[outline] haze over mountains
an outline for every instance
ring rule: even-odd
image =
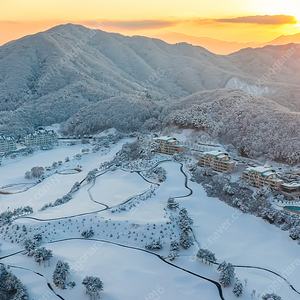
[[[186,42],[191,44],[195,46],[201,46],[210,51],[217,54],[223,55],[227,55],[238,51],[244,48],[251,47],[253,48],[262,47],[269,45],[285,45],[291,43],[300,43],[300,33],[292,35],[284,35],[280,36],[273,40],[265,42],[256,42],[256,41],[244,43],[238,42],[232,42],[215,39],[207,37],[203,37],[191,36],[175,32],[167,32],[154,35],[153,37],[161,39],[169,43],[173,44],[182,42]]]
[[[65,133],[74,134],[92,133],[111,127],[126,131],[162,129],[171,122],[181,125],[177,120],[170,118],[177,103],[185,102],[189,95],[209,92],[208,102],[213,105],[215,98],[222,99],[223,111],[227,114],[231,113],[227,106],[232,106],[233,99],[238,99],[245,114],[268,107],[272,98],[272,111],[283,113],[285,122],[298,122],[298,113],[293,118],[289,118],[290,111],[300,112],[299,96],[300,92],[300,50],[297,45],[268,46],[256,49],[247,48],[226,56],[216,55],[201,47],[183,43],[171,45],[158,39],[153,39],[142,37],[129,37],[97,30],[91,30],[82,26],[69,24],[55,27],[47,31],[23,38],[0,47],[0,132],[22,137],[39,125],[48,125],[67,121],[62,127]],[[216,136],[228,133],[218,130]],[[222,106],[218,105],[218,113],[222,114]],[[240,89],[232,94],[231,89]],[[196,127],[189,123],[185,127]],[[203,103],[193,103],[201,106]],[[251,109],[247,109],[251,102]],[[188,111],[189,107],[183,109]]]

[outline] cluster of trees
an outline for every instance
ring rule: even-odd
[[[192,226],[194,222],[193,221],[188,215],[187,209],[183,208],[179,210],[179,222],[180,228],[182,232],[191,232],[192,230],[191,226]]]
[[[94,230],[92,229],[88,229],[90,230],[84,230],[81,234],[84,238],[88,238],[94,236]]]
[[[173,261],[177,256],[178,258],[178,251],[180,250],[180,246],[178,241],[177,240],[173,240],[172,242],[171,240],[170,247],[170,251],[168,256],[171,261]]]
[[[248,95],[239,91],[226,91],[211,93],[197,93],[180,101],[171,104],[165,108],[163,116],[164,125],[172,123],[185,128],[193,128],[204,131],[214,138],[222,137],[222,141],[233,144],[238,150],[240,155],[255,158],[264,156],[271,160],[293,164],[300,161],[300,133],[296,130],[300,125],[300,118],[298,114],[294,114],[280,110],[275,102],[259,97]]]
[[[219,264],[217,269],[220,273],[219,281],[220,283],[223,287],[227,287],[235,283],[232,291],[233,293],[236,297],[240,297],[242,295],[243,291],[243,285],[239,280],[238,278],[235,278],[235,274],[233,265],[229,263],[226,263],[226,261],[223,261],[223,262]],[[215,254],[207,249],[202,249],[202,248],[197,251],[196,257],[200,259],[204,262],[210,264],[215,264],[217,261]]]
[[[180,239],[180,243],[183,248],[186,249],[190,248],[194,243],[194,239],[192,234],[192,230],[191,226],[193,225],[193,221],[188,215],[187,209],[183,208],[179,211],[179,225],[181,230]]]
[[[62,205],[68,202],[72,199],[72,194],[70,191],[69,193],[65,195],[61,198],[59,198],[53,203],[49,202],[51,203],[47,203],[39,210],[42,211],[43,211],[51,207],[54,207]]]
[[[72,195],[80,189],[81,185],[79,182],[75,182],[71,189],[69,193],[63,196],[62,198],[58,198],[54,203],[50,202],[51,203],[47,203],[39,210],[42,211],[43,211],[51,207],[54,207],[62,205],[68,202],[72,199],[73,196]],[[87,178],[88,179],[91,177],[89,176],[94,176],[94,174],[97,170],[96,168],[88,173]],[[66,161],[69,159],[67,156]]]
[[[41,262],[45,263],[44,264],[44,267],[46,267],[46,263],[48,260],[48,264],[50,267],[50,261],[53,256],[53,251],[44,247],[39,247],[34,250],[32,254],[35,259],[35,261],[39,263],[40,266]]]
[[[156,176],[158,181],[161,182],[165,181],[166,179],[166,170],[164,168],[160,167],[157,167],[152,170],[153,172]]]
[[[169,198],[167,204],[167,208],[172,209],[170,210],[175,210],[179,209],[179,203],[174,200],[176,199],[172,198]]]
[[[135,96],[127,95],[126,97],[120,96],[108,99],[89,106],[83,109],[63,124],[62,131],[66,134],[73,134],[78,135],[94,133],[110,128],[115,128],[122,132],[132,132],[141,130],[142,128],[149,131],[159,127],[159,123],[157,122],[157,118],[159,115],[160,107],[154,104],[154,105]]]
[[[9,210],[4,212],[0,214],[0,225],[2,226],[8,224],[10,225],[14,219],[16,219],[21,216],[33,213],[33,211],[32,207],[28,206],[24,206],[26,207],[21,207],[17,208],[12,211]]]
[[[25,178],[28,179],[37,178],[41,178],[44,173],[45,169],[43,167],[35,166],[37,167],[33,167],[29,172],[28,170],[25,174]]]
[[[87,178],[85,178],[88,183],[91,182],[96,179],[96,174],[98,171],[98,169],[94,169],[90,171],[89,171],[86,177]]]
[[[89,295],[91,300],[100,299],[100,295],[99,292],[102,291],[103,291],[103,287],[104,285],[102,281],[101,281],[99,277],[89,276],[87,276],[83,279],[82,283],[85,287],[86,289],[86,294],[88,294]]]
[[[70,267],[68,263],[63,261],[59,260],[56,265],[52,278],[55,285],[57,287],[61,289],[66,289],[67,279],[70,274]]]
[[[170,246],[170,250],[173,251],[179,251],[180,249],[180,248],[179,244],[177,240],[173,240],[172,242],[171,240]]]
[[[9,271],[7,269],[3,264],[0,264],[0,299],[3,300],[29,300],[29,294],[27,290],[27,289],[17,277]]]
[[[150,244],[146,244],[145,247],[148,250],[160,250],[162,249],[162,245],[160,239],[156,240],[153,240]]]
[[[39,245],[40,243],[38,241],[34,241],[31,239],[28,238],[23,241],[23,246],[25,250],[27,255],[29,256],[33,256],[35,250]]]
[[[144,201],[150,198],[154,195],[155,195],[156,186],[152,185],[151,185],[149,189],[145,192],[139,195],[134,196],[129,199],[131,200],[125,203],[126,204],[119,205],[117,209],[116,210],[112,209],[111,212],[114,213],[117,211],[120,212],[133,209],[138,209],[136,208],[140,205],[141,201]]]
[[[220,273],[219,281],[222,286],[225,287],[229,286],[234,282],[235,276],[234,268],[232,264],[230,263],[226,263],[226,261],[223,261],[218,267],[217,269]]]
[[[80,189],[81,185],[79,182],[75,182],[75,183],[72,187],[70,193],[74,193],[78,191]]]
[[[252,214],[265,220],[279,228],[285,231],[289,231],[289,236],[300,244],[300,219],[298,215],[286,211],[273,208],[269,200],[270,192],[270,187],[264,187],[260,189],[255,193],[253,191],[247,183],[242,179],[237,182],[231,182],[227,176],[223,174],[213,172],[212,176],[205,176],[203,173],[203,169],[199,167],[195,167],[194,171],[192,171],[192,180],[203,185],[206,191],[208,196],[217,198],[231,206],[245,213]]]
[[[41,245],[43,238],[43,237],[41,233],[38,233],[33,235],[33,239],[27,238],[23,240],[23,246],[28,256],[32,256],[34,255],[34,251]],[[22,229],[25,234],[27,234],[27,230],[24,224]]]
[[[79,154],[77,154],[72,157],[76,160],[81,160],[82,159],[82,155],[78,153]]]
[[[156,180],[160,182],[162,182],[166,180],[166,170],[164,168],[160,167],[155,167],[157,168],[151,168],[143,172],[142,171],[142,175],[150,179]]]
[[[241,282],[237,279],[236,278],[236,282],[235,284],[232,293],[233,291],[233,293],[236,297],[240,297],[242,295],[243,291],[243,286],[242,282]]]
[[[233,291],[232,289],[233,294],[237,297],[241,296],[243,292],[243,285],[239,279],[236,277],[235,279],[235,274],[233,265],[230,263],[226,263],[226,261],[222,261],[224,262],[220,263],[217,269],[220,273],[219,281],[220,283],[223,287],[227,287],[233,284],[234,284]]]
[[[262,296],[262,300],[281,300],[283,299],[279,296],[273,293],[271,294],[266,294]]]
[[[199,249],[196,255],[196,257],[200,259],[206,263],[207,263],[211,264],[216,262],[217,260],[214,253],[213,253],[207,249],[201,249],[203,248]]]
[[[123,162],[137,160],[141,158],[145,158],[145,156],[150,155],[150,151],[145,151],[145,140],[142,138],[138,138],[137,140],[131,143],[125,143],[122,147],[122,148],[117,154],[115,158],[116,163],[119,164]]]

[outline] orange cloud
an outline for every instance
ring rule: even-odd
[[[64,23],[69,23],[80,24],[92,28],[99,28],[99,24],[102,24],[102,30],[109,32],[115,32],[130,36],[135,35],[154,36],[160,33],[168,33],[170,29],[179,33],[199,37],[208,37],[233,42],[247,42],[251,41],[264,42],[276,38],[281,35],[287,35],[299,33],[299,28],[294,25],[298,22],[295,17],[287,15],[261,15],[259,16],[243,16],[232,18],[221,19],[213,18],[177,18],[155,19],[129,20],[96,19],[71,21],[72,20],[27,21],[29,22],[21,21],[17,22],[11,21],[0,21],[0,45],[12,40],[20,38],[26,35],[46,30],[57,25]]]
[[[101,23],[106,27],[112,27],[121,29],[134,30],[155,29],[160,29],[175,26],[178,22],[173,21],[155,20],[136,20],[132,21],[114,20],[101,20]],[[90,27],[95,25],[99,23],[99,21],[84,21],[79,23]]]
[[[216,19],[217,22],[236,23],[261,24],[259,25],[277,25],[292,24],[296,24],[298,23],[297,19],[293,16],[285,15],[257,15],[255,16],[246,16],[234,18],[220,19]]]

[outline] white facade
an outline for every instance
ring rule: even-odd
[[[58,137],[56,132],[52,130],[46,130],[42,129],[44,130],[38,130],[33,133],[26,136],[25,139],[25,145],[28,146],[42,146],[57,145],[58,143]]]
[[[16,142],[14,138],[10,137],[8,137],[0,136],[0,152],[7,152],[12,151],[16,149]]]

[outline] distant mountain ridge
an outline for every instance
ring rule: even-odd
[[[195,46],[199,46],[203,47],[209,51],[216,54],[225,55],[231,54],[240,50],[248,47],[255,48],[262,47],[270,45],[284,45],[292,43],[300,43],[300,33],[292,35],[283,35],[276,38],[270,41],[264,42],[248,42],[244,43],[238,42],[231,42],[207,37],[203,37],[191,36],[175,32],[170,32],[168,33],[163,33],[155,35],[152,37],[161,39],[167,42],[172,44],[186,42]]]
[[[207,37],[203,37],[191,36],[175,32],[168,32],[170,33],[158,34],[152,37],[158,38],[172,44],[186,42],[195,46],[201,46],[210,51],[216,54],[227,55],[238,51],[244,48],[251,47],[260,46],[260,43],[254,42],[243,43],[235,42],[230,42],[216,39]]]
[[[232,89],[239,88],[251,93],[268,97],[292,110],[300,111],[300,106],[298,102],[300,79],[300,50],[292,44],[281,46],[269,46],[257,49],[248,48],[227,56],[216,55],[201,47],[183,43],[171,45],[161,40],[136,36],[129,37],[97,30],[92,30],[79,25],[66,24],[58,26],[44,32],[22,38],[0,47],[0,133],[9,134],[21,137],[38,126],[64,122],[70,118],[75,122],[77,113],[95,105],[95,109],[106,107],[113,110],[110,105],[104,106],[100,103],[112,99],[133,99],[132,101],[143,106],[143,112],[148,110],[148,103],[162,108],[165,104],[175,102],[186,96],[202,91],[227,88]],[[280,58],[291,49],[297,49],[279,68],[276,67]],[[154,122],[159,110],[150,110],[146,118],[150,118],[148,128]],[[108,127],[108,123],[101,126],[94,124],[96,128]],[[259,83],[263,77],[263,84]],[[135,124],[140,124],[138,119]]]

